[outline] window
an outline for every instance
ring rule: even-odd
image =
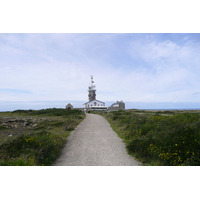
[[[94,102],[94,106],[96,106],[96,102]]]

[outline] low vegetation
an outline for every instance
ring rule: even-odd
[[[174,166],[200,166],[200,113],[197,111],[158,111],[158,112],[135,110],[127,110],[125,111],[119,111],[115,112],[101,113],[110,123],[113,128],[124,141],[127,147],[128,153],[132,155],[147,165]]]
[[[59,155],[66,141],[66,139],[70,134],[71,131],[83,120],[85,116],[83,112],[79,110],[74,110],[59,109],[55,109],[31,110],[18,110],[11,112],[4,112],[0,113],[0,166],[41,166],[52,165],[53,163]]]

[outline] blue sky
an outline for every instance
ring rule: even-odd
[[[196,33],[190,34],[178,33],[166,34],[162,33],[158,34],[144,33],[145,34],[133,33],[100,33],[76,34],[70,33],[52,34],[48,33],[38,34],[21,33],[17,34],[12,33],[6,34],[1,32],[0,37],[0,101],[63,101],[67,100],[88,101],[87,92],[90,79],[90,75],[94,75],[94,81],[97,87],[97,99],[104,101],[110,101],[123,100],[127,102],[200,102],[200,83],[199,79],[200,69],[200,34]]]

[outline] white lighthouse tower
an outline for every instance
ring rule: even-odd
[[[88,111],[91,110],[105,110],[109,109],[105,106],[105,103],[96,99],[96,86],[94,84],[93,75],[91,75],[91,80],[90,84],[88,88],[88,96],[89,102],[82,104],[84,105],[84,109],[85,107]]]

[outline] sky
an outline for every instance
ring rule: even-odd
[[[103,101],[113,101],[122,100],[125,102],[183,102],[200,102],[200,83],[199,79],[200,69],[200,34],[196,33],[184,34],[186,33],[142,33],[144,34],[136,33],[68,33],[32,33],[0,33],[0,102],[17,101],[83,101],[88,102],[88,87],[90,83],[90,75],[94,75],[94,81],[97,91],[97,99]]]

